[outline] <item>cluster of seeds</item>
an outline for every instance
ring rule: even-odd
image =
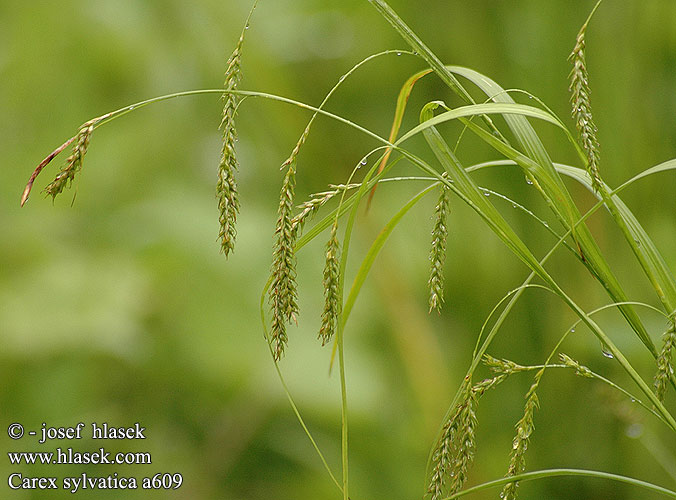
[[[430,288],[429,305],[430,312],[433,310],[441,311],[441,306],[443,302],[443,292],[444,276],[443,271],[446,254],[446,249],[448,232],[447,223],[447,217],[449,209],[449,189],[442,184],[439,199],[435,209],[435,221],[432,236],[432,243],[430,253],[430,264],[431,262],[430,277],[428,283]]]
[[[73,182],[75,176],[82,168],[84,158],[87,152],[91,136],[94,129],[94,120],[85,123],[81,126],[75,140],[75,144],[71,154],[66,161],[66,165],[62,168],[55,178],[45,189],[46,194],[54,198]]]
[[[529,440],[534,428],[534,412],[539,407],[539,403],[536,391],[539,385],[540,380],[544,372],[544,368],[537,372],[534,381],[526,395],[526,403],[524,409],[524,414],[516,425],[517,432],[513,442],[507,477],[514,476],[524,471],[525,467],[525,454],[528,447]],[[503,489],[500,496],[503,500],[515,500],[518,486],[518,482],[509,482]]]
[[[444,424],[441,436],[433,452],[432,459],[432,469],[428,491],[431,496],[431,500],[440,500],[461,490],[467,478],[468,472],[473,462],[476,445],[475,433],[477,426],[476,410],[480,398],[489,390],[495,387],[506,379],[510,373],[500,373],[492,377],[485,379],[473,385],[470,377],[466,378],[463,386],[461,398]]]
[[[657,365],[658,369],[654,379],[655,393],[660,401],[664,401],[669,382],[674,372],[673,365],[673,354],[676,347],[676,320],[672,319],[670,327],[663,336],[663,346],[657,359]]]
[[[227,92],[223,94],[224,105],[220,127],[223,135],[223,145],[218,170],[218,176],[216,192],[218,203],[220,228],[219,233],[219,239],[221,243],[221,250],[227,258],[234,248],[236,236],[236,223],[240,205],[235,177],[235,173],[239,167],[235,149],[236,136],[235,117],[240,98],[231,92],[236,90],[241,77],[241,52],[244,39],[244,30],[235,48],[228,61],[225,76],[224,88]]]
[[[570,77],[571,81],[570,85],[572,109],[572,115],[575,121],[582,147],[586,153],[588,170],[595,190],[599,190],[602,184],[599,171],[599,142],[597,138],[597,128],[593,120],[590,98],[591,93],[586,65],[585,50],[585,35],[588,21],[582,27],[577,37],[575,46],[570,56],[573,66]]]

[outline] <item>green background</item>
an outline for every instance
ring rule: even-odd
[[[221,87],[225,65],[249,9],[249,2],[228,0],[89,0],[33,1],[3,0],[0,4],[0,339],[0,441],[3,451],[50,451],[58,446],[94,451],[101,445],[88,440],[37,445],[33,437],[11,442],[4,430],[14,421],[30,429],[95,422],[148,427],[146,441],[109,443],[110,451],[150,451],[154,464],[131,466],[12,466],[0,456],[2,498],[143,498],[148,492],[11,492],[5,482],[9,474],[68,476],[183,474],[183,487],[156,497],[196,499],[340,498],[290,409],[263,340],[257,304],[269,270],[282,164],[309,118],[308,112],[254,98],[243,103],[238,114],[241,208],[236,253],[227,261],[219,254],[215,183],[220,147],[220,103],[216,95],[189,97],[147,107],[94,132],[84,169],[72,187],[53,203],[39,193],[64,159],[59,157],[38,180],[31,201],[21,210],[18,199],[34,166],[90,118],[145,98],[181,90]],[[426,458],[443,415],[465,371],[478,330],[494,305],[527,277],[527,270],[459,199],[453,199],[446,271],[446,305],[441,315],[427,313],[428,243],[434,199],[431,195],[405,217],[378,258],[346,330],[346,350],[349,395],[351,499],[420,499]],[[676,4],[671,0],[606,2],[589,28],[587,57],[602,154],[602,176],[612,186],[676,154]],[[445,62],[473,67],[509,88],[523,88],[542,98],[569,126],[568,56],[592,2],[576,0],[447,1],[409,2],[394,0],[390,3]],[[365,0],[261,0],[246,38],[242,86],[317,104],[343,73],[368,54],[406,45]],[[599,385],[565,372],[544,374],[527,468],[580,467],[625,474],[674,488],[674,436],[661,436],[655,422]],[[321,279],[325,234],[299,253],[300,319],[289,331],[290,343],[282,367],[303,414],[337,475],[340,468],[340,398],[337,375],[328,376],[330,352],[315,341],[323,301]],[[328,108],[384,136],[389,132],[396,96],[406,77],[425,66],[415,57],[392,55],[365,66],[336,93]],[[575,318],[559,301],[541,291],[530,291],[520,302],[489,352],[523,363],[540,363]],[[378,144],[344,126],[320,118],[298,160],[298,202],[330,183],[343,183],[363,155]],[[470,485],[501,477],[507,470],[514,424],[520,417],[530,376],[520,374],[485,396],[479,408],[478,448]],[[675,174],[669,173],[640,181],[623,196],[676,271]],[[589,225],[633,300],[658,302],[610,218],[599,212]],[[653,498],[629,487],[596,480],[559,478],[521,485],[521,498]],[[369,214],[359,213],[348,280],[383,224],[421,185],[381,186]],[[609,302],[606,294],[568,254],[558,253],[549,267],[573,298],[589,310]],[[510,195],[547,218],[549,211],[515,168],[477,174],[479,183]],[[580,329],[562,349],[601,373],[631,387],[590,334]],[[615,312],[597,317],[647,380],[654,374],[652,361]],[[504,202],[494,201],[539,256],[555,241]],[[436,98],[459,104],[439,82],[429,76],[415,89],[403,127],[414,126],[421,105]],[[574,151],[555,127],[536,125],[555,161],[575,162]],[[461,145],[461,159],[468,164],[498,157],[468,135]],[[657,342],[665,326],[658,315],[640,311]],[[570,184],[581,208],[592,206],[591,195]],[[652,455],[663,447],[671,476]],[[418,175],[403,162],[395,170],[396,175]],[[422,143],[411,143],[416,152],[430,159]],[[473,498],[497,498],[495,490]],[[441,129],[456,138],[458,127]]]

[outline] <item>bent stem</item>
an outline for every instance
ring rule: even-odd
[[[516,481],[522,482],[542,479],[552,477],[568,476],[587,477],[610,480],[629,484],[640,488],[658,493],[670,498],[676,498],[676,492],[660,486],[637,479],[621,475],[599,471],[580,469],[572,469],[562,468],[560,469],[548,469],[524,473],[483,483],[477,486],[471,487],[444,498],[443,500],[451,500],[474,493],[492,488],[498,487]]]
[[[95,129],[104,124],[137,109],[144,107],[150,104],[180,97],[213,93],[217,93],[222,95],[229,94],[247,96],[236,91],[230,91],[222,89],[208,89],[184,91],[158,96],[125,106],[116,110],[92,119],[87,122],[93,124]],[[395,54],[398,56],[402,54],[415,55],[412,51],[402,50],[385,50],[367,57],[355,65],[346,73],[340,79],[328,93],[318,108],[312,108],[315,112],[308,123],[299,143],[302,145],[317,114],[322,114],[321,110],[330,98],[346,79],[362,66],[378,57]],[[77,135],[70,138],[46,157],[33,172],[22,194],[20,204],[23,208],[29,196],[36,178],[47,165],[76,139]],[[249,13],[250,18],[256,6],[257,0]],[[258,97],[265,97],[263,93],[259,93]],[[300,107],[307,107],[302,102]]]

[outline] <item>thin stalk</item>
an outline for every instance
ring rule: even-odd
[[[377,166],[387,153],[386,151],[369,171],[355,196],[355,200],[345,229],[339,269],[338,292],[338,298],[342,306],[334,348],[337,348],[339,364],[339,371],[341,390],[341,447],[343,482],[343,492],[344,500],[349,500],[349,458],[347,389],[345,371],[344,346],[344,316],[345,312],[344,295],[344,288],[345,272],[351,237],[359,204],[366,191],[365,188],[370,178],[373,174]],[[362,164],[362,159],[354,169],[346,183],[350,184]],[[345,198],[345,192],[343,192],[336,214],[336,222],[339,216],[341,207]]]
[[[338,330],[337,339],[340,377],[341,391],[341,445],[342,467],[342,478],[343,482],[342,488],[344,500],[350,500],[348,495],[349,483],[348,442],[348,417],[347,394],[347,390],[345,372],[344,349],[344,332],[342,328]]]
[[[237,92],[229,92],[224,89],[202,89],[204,90],[185,91],[163,95],[145,100],[123,107],[90,120],[94,125],[94,129],[110,121],[149,104],[179,97],[211,93],[228,94],[226,93],[237,94]],[[416,55],[413,52],[405,50],[386,50],[367,57],[355,65],[344,75],[339,80],[326,96],[307,124],[302,140],[306,137],[313,122],[317,115],[333,94],[348,77],[363,65],[381,56],[395,54],[399,56],[400,54]],[[50,162],[76,139],[74,135],[44,159],[33,172],[22,194],[20,205],[24,206],[31,192],[34,181],[46,165]],[[255,1],[247,19],[247,24],[252,14],[258,1]]]
[[[662,420],[662,417],[658,414],[649,406],[633,395],[628,391],[605,377],[590,370],[589,373],[592,377],[606,384],[620,392],[632,401],[634,401],[658,418]],[[572,369],[571,366],[564,364],[544,364],[538,365],[522,366],[519,371],[531,371],[556,368],[561,369]]]
[[[293,411],[303,430],[307,436],[320,459],[324,467],[331,479],[341,492],[344,490],[341,484],[337,479],[306,424],[291,394],[278,362],[275,358],[273,349],[268,337],[267,323],[265,316],[265,299],[267,290],[271,284],[271,279],[269,279],[261,297],[260,306],[260,313],[262,321],[264,336],[274,363],[275,369],[284,391],[287,398]]]
[[[349,126],[387,145],[392,146],[389,142],[375,133],[347,119],[324,110],[298,101],[267,93],[241,90],[207,89],[200,89],[173,93],[155,97],[134,103],[123,107],[90,120],[95,129],[131,112],[152,104],[180,97],[210,94],[232,94],[242,96],[264,98],[293,105],[332,118]],[[22,194],[21,201],[21,207],[28,200],[34,181],[48,163],[74,141],[76,137],[72,137],[43,160],[33,172]]]
[[[627,484],[658,493],[671,498],[676,498],[676,492],[660,486],[637,479],[616,474],[599,471],[579,469],[572,469],[563,468],[559,469],[548,469],[524,473],[483,483],[456,493],[445,498],[442,500],[452,500],[473,493],[504,485],[511,482],[518,481],[522,482],[552,477],[568,476],[587,477],[610,480]]]
[[[617,384],[601,375],[589,370],[589,375],[617,390],[658,418],[664,423],[666,423],[663,417],[658,413],[653,408],[631,393]],[[550,364],[550,361],[568,335],[574,331],[583,320],[577,320],[566,332],[549,355],[545,364],[539,365],[520,366],[519,371],[530,371],[548,368],[573,368],[565,364]],[[591,316],[606,310],[624,305],[632,305],[646,308],[668,319],[665,313],[652,305],[641,302],[633,301],[628,302],[607,304],[591,311],[587,314]],[[483,326],[489,321],[491,316],[504,301],[520,289],[516,289],[505,296],[495,307],[487,319]],[[525,285],[519,288],[542,288],[546,290],[551,291],[550,289],[537,285]],[[473,356],[476,357],[476,350]]]

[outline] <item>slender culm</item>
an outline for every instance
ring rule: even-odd
[[[676,347],[676,318],[672,323],[669,329],[664,335],[663,346],[657,359],[657,365],[658,369],[654,379],[655,393],[660,401],[664,401],[670,378],[673,373],[673,353]]]
[[[530,437],[534,429],[534,412],[539,406],[539,402],[536,391],[545,369],[541,369],[535,376],[535,380],[526,395],[526,402],[523,416],[516,425],[517,432],[513,442],[509,468],[506,477],[514,476],[524,471],[525,467],[525,455],[528,445]],[[505,485],[500,496],[502,500],[514,500],[517,494],[518,482],[512,482]]]
[[[435,222],[432,234],[432,241],[430,253],[430,261],[431,263],[430,276],[428,283],[430,288],[429,305],[429,311],[436,310],[440,313],[444,295],[443,291],[444,279],[443,271],[446,254],[446,247],[448,230],[447,227],[447,217],[449,209],[449,190],[442,185],[438,202],[435,208]]]
[[[297,296],[295,244],[297,232],[292,223],[291,215],[294,203],[295,181],[295,161],[286,161],[287,168],[280,195],[271,273],[271,285],[269,295],[269,299],[272,312],[271,333],[270,340],[275,359],[279,360],[283,354],[288,340],[286,329],[287,323],[295,319],[298,312]]]
[[[241,53],[245,30],[243,30],[238,42],[227,63],[224,87],[225,92],[223,96],[224,104],[220,126],[223,136],[223,143],[220,161],[218,168],[218,176],[216,192],[218,203],[220,228],[219,233],[219,238],[221,245],[221,250],[227,258],[233,250],[236,237],[236,222],[240,206],[235,174],[239,167],[235,149],[236,136],[235,115],[240,99],[231,92],[236,90],[241,77]]]
[[[322,324],[319,333],[319,338],[322,342],[322,345],[326,345],[333,337],[337,330],[339,317],[342,307],[342,302],[339,296],[339,276],[340,270],[339,247],[337,235],[337,220],[332,227],[330,237],[326,247],[326,258],[323,279],[323,283],[325,298],[325,305],[322,317]]]
[[[576,44],[570,56],[573,67],[570,76],[571,83],[569,88],[571,92],[572,115],[575,121],[581,144],[587,158],[587,169],[592,181],[592,185],[597,192],[600,188],[601,182],[599,170],[599,144],[597,136],[597,128],[593,120],[590,98],[591,91],[589,86],[585,55],[585,36],[588,20],[582,27],[578,34]]]
[[[55,178],[45,189],[46,194],[54,198],[72,183],[77,173],[82,167],[83,163],[94,128],[94,121],[89,121],[81,126],[76,137],[72,152],[66,161],[66,165],[62,168]]]

